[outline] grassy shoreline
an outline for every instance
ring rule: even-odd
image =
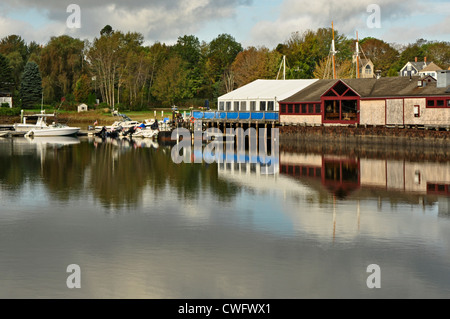
[[[56,111],[56,120],[57,122],[70,124],[71,123],[83,124],[87,126],[92,125],[97,121],[99,125],[110,125],[121,117],[111,115],[112,113],[101,110],[93,110],[91,111],[83,112],[79,113],[74,111]],[[172,118],[172,110],[168,109],[155,109],[157,110],[144,111],[119,112],[126,115],[133,120],[139,121],[143,121],[147,119],[154,119],[156,114],[156,119],[161,120],[164,118]],[[0,124],[9,125],[20,122],[20,116],[12,116],[0,115]],[[27,115],[36,114],[40,113],[40,110],[26,110],[24,114]],[[45,109],[46,114],[52,114],[53,110]],[[182,113],[186,110],[182,110],[180,112]],[[189,113],[188,109],[185,113]]]

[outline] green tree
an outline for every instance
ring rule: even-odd
[[[326,59],[330,55],[332,39],[333,39],[332,28],[319,28],[317,31],[309,30],[302,33],[298,32],[294,32],[286,42],[277,46],[277,51],[286,56],[289,67],[287,71],[287,77],[292,79],[299,78],[313,78],[315,69],[322,59]],[[335,32],[335,48],[338,52],[336,58],[340,60],[351,60],[353,49],[352,47],[353,41],[340,34],[336,29]]]
[[[221,34],[209,43],[209,49],[207,59],[207,65],[208,69],[206,74],[208,74],[210,82],[214,87],[215,95],[217,96],[232,89],[229,85],[234,83],[233,79],[233,75],[231,71],[231,66],[239,52],[243,51],[242,45],[235,40],[230,34]]]
[[[435,42],[425,45],[425,47],[426,55],[428,59],[428,61],[432,61],[442,68],[446,70],[450,67],[450,42]]]
[[[157,74],[153,88],[153,95],[166,106],[171,106],[184,99],[193,97],[192,93],[189,89],[189,84],[188,73],[184,68],[182,59],[176,55],[169,59],[164,66]]]
[[[42,93],[42,80],[38,65],[34,62],[28,62],[25,66],[23,74],[22,74],[20,90],[20,96],[23,108],[31,108],[37,104],[41,101]]]
[[[15,88],[18,88],[20,84],[20,77],[24,69],[24,67],[28,59],[28,51],[27,46],[24,40],[20,36],[16,35],[10,35],[5,37],[0,40],[0,54],[4,55],[8,58],[12,73],[15,84]]]
[[[14,85],[14,83],[12,75],[12,70],[10,66],[9,67],[9,62],[6,57],[1,54],[0,55],[0,91],[11,91],[11,90]]]

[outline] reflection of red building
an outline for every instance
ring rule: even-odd
[[[332,157],[323,156],[321,166],[309,165],[304,165],[280,164],[280,172],[283,174],[298,178],[309,178],[319,180],[326,189],[338,197],[343,198],[355,190],[360,188],[360,168],[359,159]]]
[[[450,186],[449,184],[435,183],[427,183],[427,194],[441,195],[445,195],[450,196]]]

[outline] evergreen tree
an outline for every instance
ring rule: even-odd
[[[0,55],[0,91],[10,91],[14,84],[13,78],[12,75],[12,70],[10,66],[9,67],[9,62],[6,57],[1,54]]]
[[[31,108],[37,104],[41,101],[42,91],[42,79],[40,74],[38,65],[34,62],[28,62],[25,66],[23,74],[22,74],[20,90],[20,96],[22,103],[22,108]]]

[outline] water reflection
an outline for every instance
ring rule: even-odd
[[[224,163],[174,164],[171,158],[171,147],[141,140],[84,139],[52,143],[17,138],[0,140],[0,198],[3,206],[0,217],[0,273],[7,273],[0,296],[8,297],[159,298],[265,298],[450,297],[449,274],[450,230],[448,185],[449,179],[449,159],[443,150],[386,149],[374,147],[307,144],[282,144],[272,172],[261,162],[237,161],[238,157]],[[81,264],[83,271],[82,291],[70,291],[65,288],[65,267],[73,262]],[[366,267],[373,263],[380,264],[383,273],[382,291],[368,291]]]
[[[156,142],[150,139],[131,140],[127,139],[85,139],[80,143],[79,138],[36,138],[32,139],[16,138],[0,140],[0,162],[2,169],[0,173],[0,183],[6,186],[7,190],[11,192],[20,192],[21,187],[27,183],[33,184],[34,179],[41,181],[52,195],[60,200],[66,200],[92,195],[102,203],[105,207],[138,206],[142,199],[144,188],[150,187],[155,197],[169,185],[185,198],[195,199],[199,189],[207,185],[213,189],[216,196],[221,199],[230,198],[237,190],[217,179],[217,171],[213,165],[176,165],[171,159],[169,146],[161,146]]]

